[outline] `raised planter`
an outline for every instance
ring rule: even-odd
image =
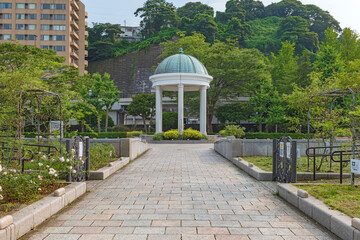
[[[10,216],[6,216],[0,219],[0,240],[13,240],[17,239],[21,237],[53,215],[55,214],[86,192],[86,182],[81,182],[79,183],[73,183],[63,188],[58,189],[53,194],[46,197],[22,209],[15,213]]]
[[[102,168],[95,171],[90,171],[89,174],[89,180],[103,180],[107,178],[115,172],[128,164],[129,164],[130,160],[128,157],[124,157],[116,161],[112,162],[107,166]]]
[[[352,218],[336,210],[333,210],[321,201],[317,199],[310,195],[308,195],[306,191],[299,189],[294,186],[290,184],[278,184],[277,188],[280,196],[287,201],[302,211],[307,215],[312,218],[326,228],[341,238],[347,240],[360,240],[360,219],[356,218]]]

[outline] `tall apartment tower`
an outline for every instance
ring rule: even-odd
[[[58,56],[62,56],[66,57],[65,64],[79,68],[80,76],[87,72],[85,68],[89,65],[85,58],[88,54],[85,49],[88,45],[87,39],[88,33],[85,29],[89,26],[85,19],[89,16],[85,10],[85,5],[79,0],[0,0],[0,42],[12,39],[16,40],[25,45],[34,45],[43,49],[51,49],[56,51]]]

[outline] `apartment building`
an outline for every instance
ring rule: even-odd
[[[80,0],[0,0],[0,41],[16,40],[23,44],[36,46],[43,49],[51,49],[57,52],[57,55],[66,57],[65,64],[77,67],[82,75],[86,72],[86,68],[89,64],[85,59],[88,54],[85,49],[89,43],[86,40],[88,33],[84,30],[88,27],[88,23],[84,20],[89,16],[85,10],[85,6]]]

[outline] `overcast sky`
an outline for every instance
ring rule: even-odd
[[[86,5],[86,9],[89,13],[89,17],[88,21],[91,25],[92,22],[99,22],[103,23],[107,22],[125,25],[125,20],[127,26],[138,26],[141,18],[137,18],[133,15],[137,8],[142,7],[146,0],[81,0]],[[360,33],[360,0],[299,0],[304,4],[314,4],[325,10],[329,11],[332,16],[339,21],[342,28],[348,27]],[[180,7],[184,5],[188,2],[195,2],[199,1],[213,7],[215,11],[224,11],[227,0],[167,0],[168,2],[172,2],[176,7]],[[278,2],[281,0],[262,0],[265,6],[273,2]]]

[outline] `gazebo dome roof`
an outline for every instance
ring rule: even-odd
[[[183,53],[182,49],[181,48],[179,54],[174,55],[170,56],[165,59],[160,63],[155,71],[155,74],[172,73],[191,73],[203,75],[209,75],[205,67],[199,60],[192,56],[184,54]]]

